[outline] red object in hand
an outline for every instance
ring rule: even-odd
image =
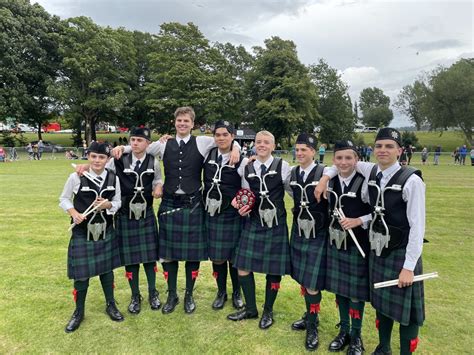
[[[410,342],[410,352],[414,353],[416,349],[419,342],[419,338],[417,336],[415,339],[411,339]]]
[[[256,200],[256,196],[255,195],[251,190],[244,188],[238,191],[236,195],[236,200],[239,209],[245,206],[249,206],[251,210],[255,204]]]

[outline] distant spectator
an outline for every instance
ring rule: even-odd
[[[292,162],[295,163],[296,157],[296,151],[295,147],[292,147],[291,151],[292,153]]]
[[[10,147],[9,152],[9,156],[10,154],[9,159],[11,161],[17,161],[18,159],[18,155],[15,147]]]
[[[3,147],[0,147],[0,162],[6,162],[6,155],[5,151]]]
[[[402,148],[402,152],[400,156],[399,157],[399,161],[401,165],[407,165],[407,146],[406,146]]]
[[[324,160],[324,156],[326,151],[326,146],[325,144],[321,144],[319,148],[319,163],[321,163],[322,164]]]
[[[460,160],[459,147],[456,147],[452,154],[452,156],[454,159],[454,165],[458,164],[459,162],[460,164]]]
[[[67,160],[68,159],[75,160],[80,158],[75,154],[73,150],[68,150],[70,151],[66,151],[65,155]]]
[[[407,164],[410,165],[412,157],[413,151],[414,150],[412,145],[411,144],[406,147]]]
[[[118,145],[123,145],[123,141],[122,137],[119,137],[118,143],[120,144]]]
[[[26,145],[26,150],[28,154],[29,158],[29,160],[33,160],[34,156],[33,158],[33,147],[31,143],[28,143],[27,147]]]
[[[471,165],[472,166],[474,166],[474,145],[471,149],[470,153]]]
[[[123,145],[127,145],[128,143],[128,141],[126,137],[123,137]]]
[[[34,144],[32,145],[33,153],[33,159],[35,160],[39,160],[39,154],[38,149],[39,151],[38,144]]]
[[[44,149],[44,144],[42,140],[39,140],[38,143],[38,160],[41,160]]]
[[[439,160],[441,153],[441,146],[438,145],[435,150],[434,153],[434,165],[439,165]]]
[[[428,149],[425,147],[424,146],[421,152],[421,156],[422,164],[425,165],[426,165],[426,163],[428,156]]]
[[[371,154],[372,156],[373,151],[372,147],[370,145],[367,147],[366,154],[366,161],[369,162],[370,162]]]
[[[468,146],[464,145],[460,148],[459,152],[460,158],[459,156],[459,161],[460,165],[465,165],[465,162],[467,154],[467,147]]]
[[[87,159],[87,146],[88,148],[86,140],[83,140],[82,143],[83,146],[82,159]]]

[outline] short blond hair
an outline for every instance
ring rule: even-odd
[[[188,114],[194,123],[195,117],[195,113],[192,107],[188,106],[183,106],[185,107],[178,107],[175,112],[174,115],[175,118],[179,117],[177,116]]]
[[[271,137],[273,145],[274,143],[275,145],[275,139],[274,135],[270,132],[265,130],[263,130],[259,131],[256,135],[256,139],[258,135],[261,135]]]

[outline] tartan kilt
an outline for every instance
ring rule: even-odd
[[[326,259],[327,229],[319,230],[315,238],[310,237],[308,240],[303,236],[300,237],[298,233],[297,222],[293,221],[290,244],[291,260],[291,275],[293,279],[306,288],[313,290],[321,290],[325,289],[326,268]]]
[[[85,279],[112,271],[116,268],[121,266],[120,254],[119,252],[118,239],[112,226],[106,229],[106,239],[95,241],[87,241],[87,231],[81,228],[75,227],[73,231],[68,248],[68,278],[78,280]]]
[[[240,241],[237,248],[234,263],[234,267],[242,270],[267,274],[276,275],[281,275],[290,274],[291,270],[290,253],[288,238],[288,230],[286,220],[286,215],[278,217],[279,221],[279,225],[272,228],[262,227],[259,217],[252,216],[244,221],[244,226],[240,237]]]
[[[352,299],[360,301],[369,301],[370,292],[369,287],[369,255],[363,258],[354,244],[348,242],[347,250],[341,249],[337,249],[334,242],[332,246],[328,241],[327,246],[327,263],[326,286],[327,291]]]
[[[239,242],[243,225],[243,221],[237,210],[232,207],[229,207],[219,214],[215,214],[212,218],[207,212],[205,215],[206,226],[208,237],[208,248],[209,258],[216,261],[231,260],[235,257],[235,250]]]
[[[119,212],[116,221],[116,234],[118,238],[120,254],[122,265],[132,265],[152,262],[158,260],[158,233],[157,224],[154,212],[153,207],[149,206],[146,211],[146,217],[136,220],[132,214],[132,219],[129,219],[129,212]]]
[[[421,326],[425,318],[424,293],[423,281],[419,282],[414,282],[410,287],[399,288],[396,286],[374,289],[373,284],[379,282],[397,279],[405,261],[406,248],[393,250],[387,257],[377,257],[373,251],[371,251],[369,260],[370,270],[371,304],[379,312],[403,325],[414,324]],[[421,255],[414,269],[414,276],[422,274],[422,259]]]
[[[158,245],[158,256],[166,260],[185,261],[204,261],[208,259],[207,240],[204,217],[204,208],[201,200],[197,207],[193,206],[184,208],[171,214],[161,215],[164,212],[182,207],[171,199],[163,199],[158,212],[159,232]]]

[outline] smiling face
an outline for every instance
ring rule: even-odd
[[[230,151],[231,145],[234,138],[234,135],[230,133],[229,132],[226,128],[222,127],[217,129],[216,128],[214,135],[215,142],[220,151],[225,153],[226,152]]]
[[[88,160],[90,164],[91,169],[98,175],[102,173],[108,160],[108,156],[104,154],[101,154],[93,152],[89,152],[88,156]]]
[[[315,153],[316,153],[314,149],[305,144],[299,144],[299,143],[295,145],[295,152],[297,161],[300,166],[304,168],[308,167],[314,159]]]
[[[255,144],[256,152],[258,159],[263,162],[267,160],[271,155],[271,154],[275,148],[274,138],[272,136],[262,133],[258,132],[255,139]]]
[[[190,134],[192,129],[194,125],[194,122],[190,114],[184,113],[186,114],[179,114],[175,119],[175,126],[177,135],[181,138],[184,138]]]
[[[398,143],[392,140],[388,139],[381,140],[376,140],[374,148],[374,154],[376,158],[381,169],[385,169],[391,166],[397,162],[399,157],[402,153],[402,148],[398,144]]]
[[[349,177],[355,169],[358,159],[357,153],[351,149],[342,150],[336,151],[333,158],[333,162],[337,169],[339,174],[343,177]]]
[[[132,136],[129,141],[133,153],[140,158],[145,152],[149,144],[148,140],[142,137],[138,137]]]

